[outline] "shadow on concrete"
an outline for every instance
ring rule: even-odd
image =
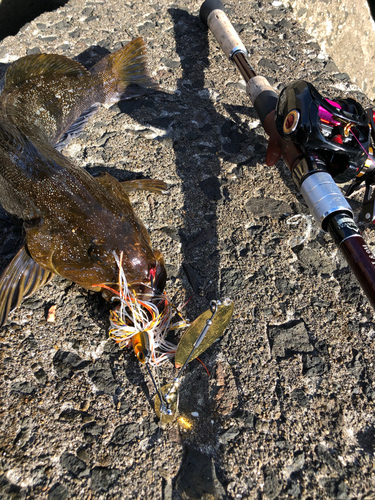
[[[375,20],[375,4],[374,0],[367,0],[369,7],[372,18],[373,19]]]
[[[31,21],[43,13],[52,11],[66,4],[69,0],[0,0],[0,40],[4,39],[5,37],[14,35],[27,23]]]
[[[214,101],[210,98],[205,79],[205,71],[209,64],[208,30],[203,26],[198,16],[194,16],[182,9],[170,8],[168,12],[174,22],[174,36],[176,44],[176,53],[180,61],[163,58],[162,62],[166,67],[165,72],[172,71],[175,66],[181,66],[182,72],[175,93],[146,97],[139,101],[124,101],[117,104],[119,109],[140,123],[166,130],[165,138],[173,149],[175,155],[176,171],[182,182],[184,201],[182,212],[184,217],[183,224],[178,228],[170,226],[159,229],[181,243],[182,267],[179,274],[195,298],[200,299],[190,301],[185,309],[188,318],[194,318],[209,306],[211,300],[219,299],[223,292],[220,286],[220,257],[218,247],[217,209],[230,201],[228,188],[221,176],[221,161],[233,161],[237,154],[244,153],[248,157],[248,145],[259,142],[259,138],[254,131],[245,130],[237,116],[239,109],[228,105],[230,119],[223,116],[216,108]],[[141,114],[141,107],[147,108],[147,118]],[[163,179],[162,165],[157,177]],[[163,76],[159,74],[161,87],[163,87]],[[209,87],[214,87],[214,81]],[[241,108],[242,114],[246,108]]]

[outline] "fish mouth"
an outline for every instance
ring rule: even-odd
[[[163,258],[161,257],[156,261],[156,265],[149,270],[149,279],[145,282],[129,284],[135,294],[137,299],[144,302],[149,301],[154,302],[161,313],[164,308],[165,298],[164,289],[166,284],[167,276]]]
[[[158,298],[162,296],[162,291],[157,290],[153,287],[151,282],[136,282],[132,283],[129,283],[128,286],[131,293],[139,302],[146,302],[153,301],[154,298]],[[116,283],[109,284],[101,283],[103,284],[93,285],[90,289],[97,291],[101,291],[103,298],[108,301],[111,301],[117,297],[119,298],[121,294],[120,290],[120,286]]]
[[[128,282],[127,286],[136,299],[141,302],[154,302],[160,310],[159,303],[164,302],[165,297],[164,290],[167,278],[167,274],[163,257],[160,251],[156,250],[154,254],[155,259],[149,268],[144,280],[140,281]],[[117,280],[110,284],[105,283],[97,284],[93,284],[92,287],[100,287],[100,289],[104,298],[109,301],[113,300],[117,296],[118,298],[123,291],[120,290],[121,286]],[[118,265],[123,264],[119,258]],[[126,282],[126,277],[124,274],[124,278]],[[120,274],[119,279],[121,282]]]

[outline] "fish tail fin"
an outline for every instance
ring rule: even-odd
[[[105,99],[104,104],[112,104],[119,101],[153,92],[159,89],[158,84],[149,76],[147,68],[146,48],[143,39],[138,37],[117,51],[105,57],[94,66],[91,71],[93,76],[99,77],[102,81],[105,94]]]
[[[54,274],[41,268],[30,256],[25,246],[23,246],[4,271],[0,278],[0,327],[4,324],[10,312],[19,306],[22,300],[31,296],[39,288],[50,281],[54,276]]]

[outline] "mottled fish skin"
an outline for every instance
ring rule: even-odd
[[[77,63],[64,57],[40,54],[25,57],[15,62],[7,71],[0,96],[0,202],[6,211],[23,219],[26,237],[26,246],[13,260],[0,278],[0,325],[4,322],[9,312],[55,274],[71,280],[88,289],[99,291],[101,284],[116,283],[118,270],[114,255],[123,252],[123,265],[128,281],[142,291],[142,283],[151,286],[151,274],[155,288],[161,290],[165,287],[166,276],[163,258],[160,252],[152,250],[149,234],[134,212],[126,192],[136,189],[146,189],[161,193],[166,193],[166,184],[160,181],[132,181],[122,184],[107,173],[95,179],[54,148],[61,138],[67,137],[72,126],[89,109],[98,104],[109,104],[120,99],[142,94],[157,87],[147,74],[145,63],[145,49],[142,39],[136,39],[115,53],[105,57],[90,72]]]
[[[30,127],[34,127],[50,144],[55,145],[61,137],[82,114],[93,106],[107,105],[155,90],[159,87],[146,73],[146,51],[143,39],[137,38],[121,49],[103,58],[89,71],[79,63],[63,56],[50,54],[38,54],[26,56],[13,63],[5,74],[0,100],[0,115],[7,121],[16,124],[18,128],[29,137]]]

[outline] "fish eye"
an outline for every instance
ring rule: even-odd
[[[109,260],[109,256],[105,249],[102,247],[94,245],[91,245],[88,250],[88,254],[91,260],[98,264],[103,265]]]
[[[37,217],[29,220],[25,220],[23,224],[25,228],[26,229],[30,229],[41,225],[43,221],[41,217]]]

